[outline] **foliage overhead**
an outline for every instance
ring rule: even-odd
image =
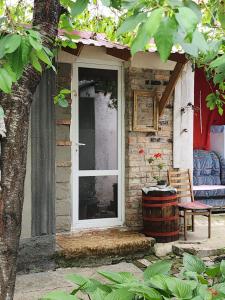
[[[208,80],[216,86],[206,100],[209,109],[217,108],[222,115],[225,96],[225,56],[224,52],[225,10],[225,2],[221,0],[212,0],[195,2],[191,0],[61,0],[61,4],[64,8],[64,12],[60,18],[59,27],[66,32],[63,40],[58,39],[54,42],[57,49],[63,46],[75,47],[77,37],[72,34],[73,29],[80,29],[98,32],[104,32],[108,38],[130,45],[133,56],[138,51],[147,50],[153,43],[158,51],[162,61],[166,62],[172,50],[184,52],[188,59],[192,61],[193,66],[204,67]],[[14,5],[7,5],[8,1],[0,0],[0,24],[1,28],[0,37],[0,90],[6,93],[10,93],[13,84],[18,81],[27,65],[31,64],[40,73],[44,64],[54,69],[53,60],[55,52],[47,48],[44,42],[44,38],[37,28],[31,26],[32,14],[32,5],[28,5],[25,1],[18,0]]]
[[[105,278],[109,282],[104,284],[100,281],[84,277],[80,275],[72,274],[65,277],[70,281],[77,286],[70,294],[63,291],[57,291],[51,292],[42,298],[42,300],[77,300],[82,299],[85,294],[89,299],[94,300],[166,300],[173,299],[186,300],[190,299],[195,300],[220,300],[225,299],[225,261],[208,267],[201,259],[196,256],[185,253],[183,259],[183,269],[175,278],[171,273],[172,262],[164,260],[156,262],[147,267],[144,272],[143,279],[136,278],[132,273],[126,272],[119,272],[99,271],[98,273]]]

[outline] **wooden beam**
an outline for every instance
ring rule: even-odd
[[[77,48],[73,49],[69,47],[62,47],[62,50],[73,55],[78,56],[79,56],[84,46],[82,43],[77,43]]]
[[[126,61],[127,61],[131,58],[131,54],[129,49],[124,49],[110,48],[106,48],[106,52],[107,54],[123,60]]]
[[[186,63],[188,61],[186,57],[185,58],[185,54],[177,53],[171,53],[168,59],[168,60],[182,63]]]
[[[171,75],[168,85],[167,85],[165,90],[159,102],[159,116],[163,114],[162,113],[169,99],[173,92],[177,82],[180,76],[185,65],[185,63],[177,62],[177,63]]]

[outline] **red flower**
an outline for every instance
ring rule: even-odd
[[[156,153],[152,156],[157,159],[159,158],[162,158],[162,154],[160,153]]]
[[[145,153],[144,149],[140,149],[139,152],[140,155],[143,155]]]

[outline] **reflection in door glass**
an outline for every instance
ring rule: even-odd
[[[114,70],[79,68],[78,75],[79,73],[79,142],[85,144],[85,145],[79,147],[79,170],[118,170],[118,132],[117,128],[118,118],[117,104],[118,94],[118,80],[117,82],[118,71]]]
[[[90,219],[110,218],[114,218],[118,216],[118,183],[117,176],[92,176],[88,177],[79,177],[79,220]]]

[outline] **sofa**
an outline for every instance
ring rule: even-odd
[[[193,187],[195,199],[196,200],[209,205],[213,206],[214,208],[221,209],[221,208],[225,209],[225,161],[222,156],[217,153],[212,151],[198,150],[194,150],[193,155]]]

